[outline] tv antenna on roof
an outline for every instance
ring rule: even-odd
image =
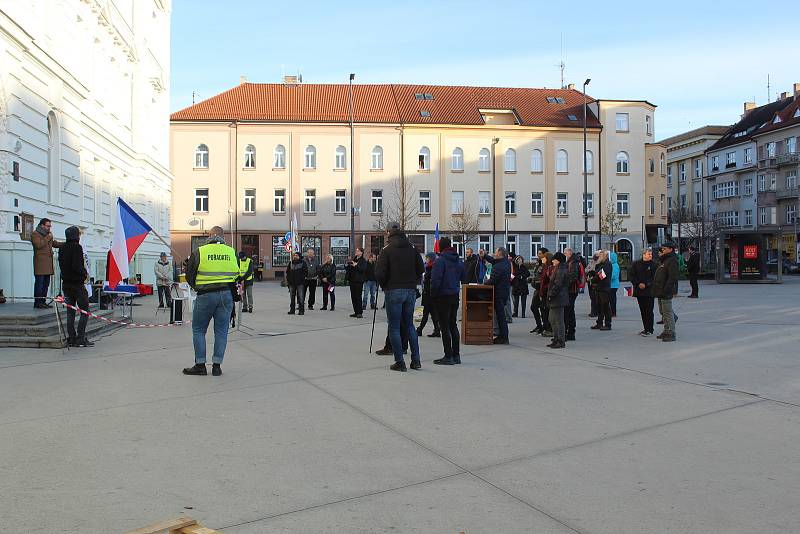
[[[561,81],[560,88],[563,89],[565,88],[564,77],[565,67],[563,47],[563,32],[560,37],[561,55],[561,59],[558,65],[557,65],[560,69],[560,79]]]

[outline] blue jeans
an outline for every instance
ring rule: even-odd
[[[373,280],[374,281],[365,281],[363,286],[362,295],[362,309],[367,309],[367,305],[368,295],[370,298],[370,305],[374,307],[376,306],[377,290],[377,282]]]
[[[210,321],[214,319],[214,343],[212,363],[221,364],[223,360],[227,342],[228,331],[233,304],[233,300],[230,290],[225,290],[202,294],[198,295],[194,303],[192,322],[193,343],[195,354],[195,363],[206,364],[206,334]]]
[[[394,289],[385,291],[386,310],[388,321],[388,330],[394,356],[396,362],[403,362],[403,346],[401,338],[401,328],[406,332],[411,350],[411,356],[412,362],[420,362],[419,346],[417,334],[413,324],[413,317],[416,299],[416,289]]]
[[[35,275],[34,290],[34,297],[36,297],[34,304],[46,304],[45,298],[48,294],[48,291],[51,278],[51,275]]]

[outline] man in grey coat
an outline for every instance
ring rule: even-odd
[[[665,342],[671,342],[676,340],[675,323],[672,301],[678,290],[679,267],[677,257],[674,251],[676,246],[671,242],[665,242],[661,247],[659,264],[654,275],[652,287],[652,296],[658,299],[659,309],[665,330],[657,337]]]
[[[308,297],[308,305],[307,307],[310,311],[314,309],[316,291],[320,270],[320,264],[319,260],[315,255],[314,248],[309,248],[303,260],[306,264],[307,268],[307,272],[305,282],[305,287]]]

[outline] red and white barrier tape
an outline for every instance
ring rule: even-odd
[[[106,317],[100,316],[72,305],[66,303],[61,295],[52,299],[57,303],[89,317],[128,328],[155,328],[179,326],[182,324],[190,324],[192,320],[184,321],[180,324],[177,323],[173,324],[144,324],[130,323],[108,318]]]

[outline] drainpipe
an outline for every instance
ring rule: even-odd
[[[492,209],[492,235],[493,247],[497,247],[495,241],[497,226],[496,222],[497,208],[497,204],[496,200],[497,196],[496,185],[496,145],[499,141],[500,138],[494,137],[491,142],[492,184],[492,198],[495,203],[494,209]]]

